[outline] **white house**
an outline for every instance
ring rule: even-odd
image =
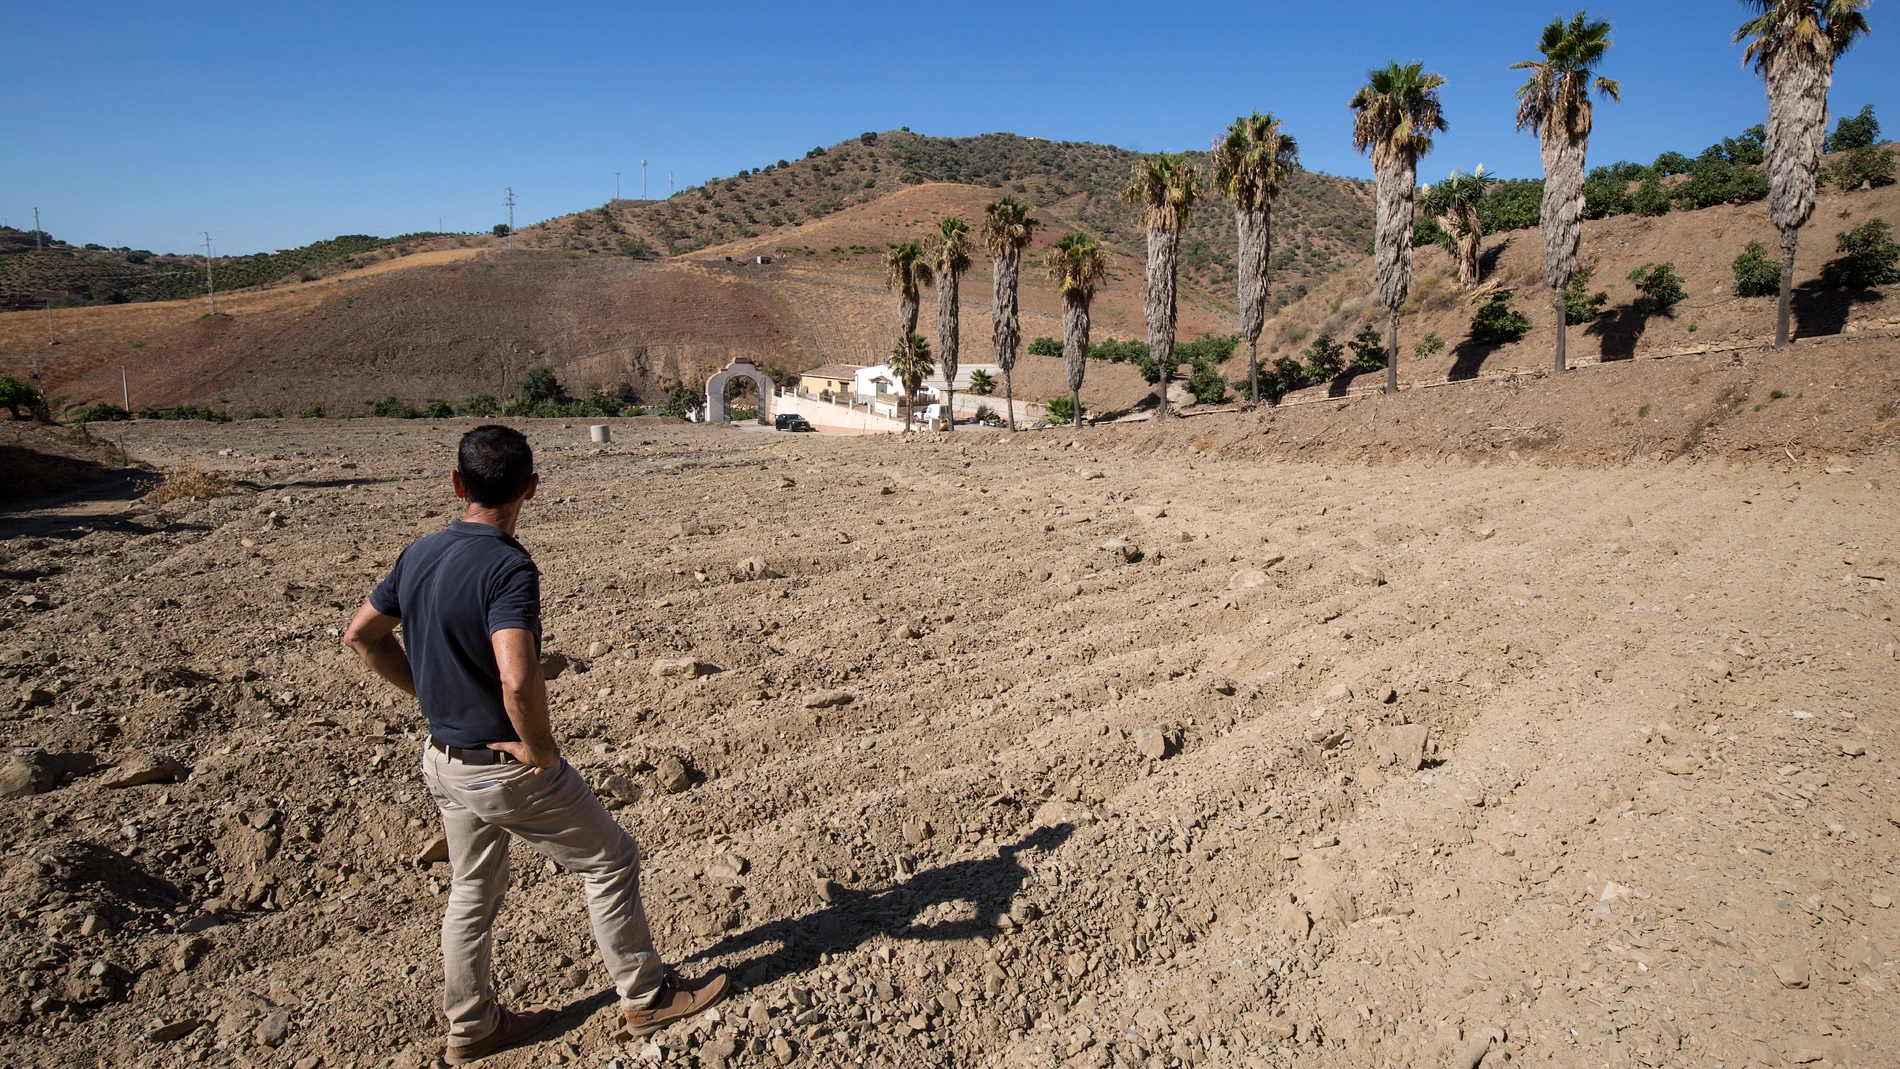
[[[900,399],[903,391],[901,379],[887,363],[858,369],[855,374],[855,392],[860,399]],[[998,365],[990,364],[960,364],[955,379],[955,388],[958,393],[968,393],[971,376],[979,370],[987,372],[992,380],[1001,381],[1001,370]],[[937,400],[948,386],[940,370],[924,380],[919,392],[920,399]]]

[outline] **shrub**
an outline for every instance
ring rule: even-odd
[[[1262,384],[1263,390],[1271,402],[1276,404],[1288,393],[1309,386],[1305,367],[1298,361],[1285,357],[1281,357],[1274,360],[1270,369],[1263,369]]]
[[[145,496],[150,503],[159,504],[187,498],[203,500],[232,494],[236,492],[229,479],[220,474],[203,472],[187,463],[167,472],[162,482]]]
[[[1149,352],[1147,343],[1134,340],[1120,341],[1109,339],[1091,345],[1088,351],[1088,358],[1116,363],[1129,362],[1140,363],[1147,360]]]
[[[326,412],[324,406],[318,403],[313,403],[301,409],[298,414],[298,418],[313,419],[326,418]]]
[[[1619,161],[1613,164],[1603,165],[1590,169],[1585,182],[1616,181],[1624,184],[1645,179],[1651,175],[1651,168],[1629,161]]]
[[[1387,353],[1384,340],[1376,327],[1368,324],[1349,343],[1349,347],[1354,355],[1350,367],[1356,371],[1371,371],[1383,369],[1387,361]]]
[[[1444,339],[1435,333],[1428,333],[1414,345],[1413,351],[1415,356],[1421,358],[1428,357],[1442,351],[1445,346]]]
[[[1633,210],[1639,215],[1652,217],[1667,214],[1671,207],[1671,200],[1668,192],[1661,184],[1657,177],[1652,176],[1642,181],[1631,200]]]
[[[393,418],[410,419],[419,418],[421,414],[416,408],[392,395],[371,402],[369,416],[379,418]]]
[[[1305,359],[1304,377],[1308,384],[1330,381],[1343,371],[1345,364],[1343,347],[1334,340],[1330,333],[1321,332],[1303,352]]]
[[[988,396],[995,392],[996,384],[993,378],[987,371],[980,369],[972,372],[968,385],[969,391],[980,396]]]
[[[1828,135],[1824,143],[1824,151],[1830,154],[1851,151],[1876,145],[1880,143],[1880,128],[1871,103],[1862,107],[1856,116],[1838,119],[1834,132]]]
[[[1843,191],[1865,188],[1871,189],[1894,185],[1896,181],[1896,163],[1893,149],[1861,145],[1852,149],[1828,164],[1825,170],[1827,180]]]
[[[1042,336],[1034,339],[1028,347],[1028,352],[1033,355],[1061,357],[1063,353],[1063,345],[1061,341],[1052,337]]]
[[[180,405],[163,411],[149,408],[140,411],[139,418],[185,421],[229,422],[231,418],[228,412],[213,409],[205,405]]]
[[[597,388],[590,392],[589,396],[581,403],[582,415],[592,415],[606,417],[618,416],[625,406],[623,401],[618,396],[610,395]]]
[[[866,131],[860,135],[859,139],[862,144],[868,146],[876,144],[878,137],[878,133],[871,131]]]
[[[486,417],[495,415],[500,409],[500,405],[494,396],[489,394],[481,394],[464,399],[460,406],[461,414],[469,416]]]
[[[1215,366],[1207,363],[1201,363],[1196,365],[1185,383],[1187,390],[1195,396],[1197,402],[1201,404],[1219,404],[1227,399],[1228,383]]]
[[[1694,210],[1729,203],[1746,203],[1764,198],[1768,191],[1767,177],[1762,168],[1728,162],[1720,158],[1698,160],[1691,169],[1688,180],[1676,186],[1670,194],[1679,210]]]
[[[450,418],[455,415],[453,407],[446,401],[439,399],[426,399],[421,414],[427,418],[436,419]]]
[[[1532,326],[1527,316],[1509,307],[1510,290],[1503,290],[1496,293],[1479,308],[1471,320],[1470,333],[1473,340],[1484,345],[1502,345],[1517,341],[1529,333]]]
[[[1598,317],[1607,299],[1607,293],[1600,291],[1591,295],[1587,290],[1591,275],[1589,268],[1579,268],[1572,276],[1564,292],[1563,301],[1566,321],[1570,323],[1587,323]]]
[[[1543,193],[1543,180],[1505,180],[1481,199],[1478,208],[1483,231],[1488,234],[1537,226],[1541,215],[1541,200]]]
[[[26,408],[30,413],[38,399],[37,392],[28,384],[17,379],[10,375],[0,374],[0,405],[8,409],[15,420],[21,419],[21,408]]]
[[[506,236],[512,232],[511,228],[508,224],[502,223],[498,223],[491,229],[494,236],[501,237]]]
[[[1780,265],[1776,260],[1770,258],[1767,248],[1760,242],[1751,240],[1732,263],[1734,278],[1734,294],[1739,297],[1775,296],[1779,293]]]
[[[72,422],[80,424],[92,422],[108,422],[129,420],[133,417],[130,412],[120,406],[106,402],[98,402],[75,410],[70,414]]]
[[[650,246],[644,239],[623,237],[617,240],[617,247],[623,255],[634,258],[646,258],[652,251]]]
[[[698,389],[683,382],[676,382],[669,387],[658,414],[662,416],[678,418],[698,409],[703,400]]]
[[[1069,396],[1061,396],[1046,400],[1043,404],[1045,422],[1053,424],[1071,424],[1075,422],[1076,416],[1073,398]],[[1083,417],[1086,418],[1087,408],[1083,405]]]
[[[1629,182],[1621,178],[1611,177],[1587,180],[1584,187],[1585,203],[1583,213],[1585,219],[1601,219],[1634,211],[1634,202],[1628,188]]]
[[[1641,295],[1635,303],[1638,311],[1649,313],[1667,313],[1686,296],[1680,277],[1676,274],[1673,262],[1659,264],[1647,263],[1629,273],[1627,280],[1636,286]]]
[[[1864,288],[1900,282],[1900,247],[1891,238],[1891,228],[1883,219],[1872,219],[1862,225],[1838,234],[1836,249],[1840,256],[1823,264],[1820,279],[1827,285],[1851,288]]]
[[[545,401],[561,402],[567,400],[564,389],[559,382],[551,365],[539,365],[526,369],[517,385],[517,395],[520,400],[533,404]]]
[[[1681,153],[1672,150],[1660,154],[1650,167],[1651,177],[1658,178],[1688,173],[1693,163],[1690,159]]]
[[[253,409],[244,416],[245,420],[264,419],[275,419],[282,418],[282,409],[275,407],[267,411],[262,409]]]

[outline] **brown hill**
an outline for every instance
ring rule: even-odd
[[[1590,291],[1608,295],[1602,315],[1593,322],[1572,325],[1567,339],[1572,365],[1759,344],[1774,338],[1775,297],[1735,297],[1732,262],[1750,240],[1759,241],[1776,257],[1779,245],[1764,204],[1754,202],[1651,217],[1628,215],[1584,223],[1580,262],[1591,269]],[[1487,271],[1482,283],[1471,295],[1458,292],[1451,257],[1437,246],[1417,250],[1412,295],[1401,319],[1401,379],[1418,384],[1549,368],[1554,347],[1555,315],[1543,277],[1541,236],[1529,228],[1486,237],[1481,261]],[[1797,252],[1794,307],[1797,338],[1900,328],[1900,291],[1893,286],[1852,292],[1821,285],[1821,265],[1837,256],[1836,235],[1874,218],[1900,224],[1900,186],[1887,189],[1823,192]],[[1295,357],[1322,331],[1343,342],[1368,324],[1384,331],[1387,313],[1375,294],[1370,259],[1340,274],[1271,321],[1262,336],[1262,356]],[[1533,330],[1521,340],[1504,346],[1483,346],[1471,339],[1470,323],[1476,307],[1501,290],[1510,293],[1512,306],[1529,318]],[[1637,289],[1626,278],[1634,268],[1670,262],[1683,280],[1688,296],[1669,313],[1646,315],[1636,308]],[[1412,347],[1429,333],[1444,340],[1444,349],[1430,356],[1418,356]],[[1238,375],[1245,362],[1236,360],[1228,369]]]

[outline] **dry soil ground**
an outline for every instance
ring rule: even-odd
[[[1613,1065],[1892,1065],[1900,1049],[1891,988],[1899,981],[1894,585],[1900,578],[1890,452],[1770,467],[1637,459],[1572,468],[1412,454],[1378,465],[1260,459],[1197,437],[1215,416],[1171,428],[866,439],[760,434],[626,420],[604,449],[559,421],[528,425],[547,482],[519,532],[544,569],[556,723],[566,751],[644,845],[646,903],[666,955],[688,969],[732,968],[741,989],[718,1012],[640,1042],[619,1035],[574,878],[520,851],[497,958],[507,1000],[566,1007],[548,1038],[492,1065],[1210,1066]],[[28,1066],[424,1066],[438,1047],[436,933],[446,866],[419,861],[436,832],[416,770],[422,723],[339,647],[336,632],[403,545],[453,514],[445,467],[461,422],[258,422],[113,427],[134,458],[226,473],[241,492],[206,502],[75,500],[0,517],[8,743],[18,755],[0,817],[0,1062]],[[680,656],[720,667],[702,678],[657,678],[655,660]]]

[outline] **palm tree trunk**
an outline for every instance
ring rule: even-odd
[[[1018,278],[1020,255],[1019,250],[1008,250],[993,258],[993,356],[1004,374],[1007,401],[1006,418],[1010,430],[1015,431],[1012,374],[1020,338],[1020,327],[1018,313]]]
[[[1144,313],[1149,334],[1150,355],[1156,362],[1159,373],[1159,395],[1157,418],[1166,417],[1168,410],[1168,391],[1177,317],[1176,266],[1180,235],[1179,229],[1153,229],[1148,232]]]
[[[1791,335],[1791,292],[1799,228],[1788,228],[1782,232],[1782,260],[1779,284],[1776,331],[1774,347],[1778,349],[1784,348],[1789,344]]]
[[[1080,389],[1084,382],[1087,352],[1090,336],[1089,301],[1075,290],[1063,294],[1064,348],[1065,371],[1072,396],[1074,425],[1079,429],[1082,425],[1082,412],[1080,398]]]
[[[1249,340],[1249,388],[1250,404],[1257,407],[1259,399],[1259,385],[1257,347],[1258,338],[1257,334]]]
[[[939,366],[943,370],[949,403],[946,410],[949,416],[947,427],[954,431],[954,382],[958,366],[960,346],[960,272],[946,269],[940,277],[937,293],[938,304]]]
[[[1398,391],[1399,330],[1400,314],[1397,308],[1390,309],[1385,393],[1395,395]]]
[[[1554,372],[1561,374],[1566,370],[1567,301],[1567,285],[1564,291],[1560,289],[1556,303],[1557,327],[1554,363]]]

